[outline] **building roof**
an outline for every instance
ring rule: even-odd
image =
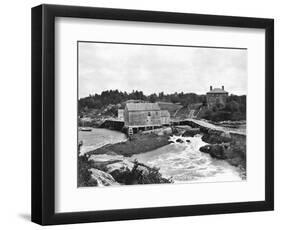
[[[208,94],[209,93],[213,93],[212,94],[214,93],[221,94],[229,93],[228,92],[220,88],[215,88],[210,91],[206,93]]]
[[[159,105],[156,103],[127,103],[126,106],[129,112],[130,111],[159,111],[160,109]]]
[[[125,102],[126,103],[143,103],[146,101],[142,100],[136,99],[138,100],[134,99],[130,99]]]

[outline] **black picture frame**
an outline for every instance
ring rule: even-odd
[[[154,218],[230,213],[274,210],[274,204],[274,19],[223,16],[179,13],[146,11],[118,9],[53,5],[40,5],[32,8],[32,210],[32,221],[42,225],[65,224],[91,222],[125,220],[133,219]],[[98,211],[63,213],[55,213],[55,90],[55,17],[63,17],[117,20],[162,23],[204,25],[249,28],[260,28],[265,29],[265,103],[265,137],[265,201],[195,205],[164,207],[129,209]]]

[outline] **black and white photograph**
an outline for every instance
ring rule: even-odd
[[[77,41],[78,115],[77,127],[78,137],[77,143],[78,169],[77,187],[92,187],[146,184],[174,184],[178,183],[231,182],[242,182],[247,180],[246,154],[247,68],[247,49],[242,47],[215,47],[149,44],[103,42],[89,41]]]
[[[274,18],[265,17],[253,17],[254,13],[242,16],[235,14],[203,14],[199,11],[170,11],[164,8],[159,11],[150,7],[143,9],[56,5],[43,4],[32,8],[31,39],[31,161],[31,221],[41,225],[47,225],[162,218],[207,215],[212,215],[203,227],[214,219],[213,224],[218,224],[217,214],[258,212],[274,210],[274,103]],[[219,218],[219,223],[224,227],[233,221]],[[257,215],[251,220],[245,215],[250,227]]]

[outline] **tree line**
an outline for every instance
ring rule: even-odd
[[[231,121],[246,120],[246,97],[245,95],[241,96],[232,95],[228,96],[225,106],[219,103],[216,104],[211,108],[205,110],[202,116],[202,118],[209,120],[216,121],[224,121],[228,120]]]
[[[176,103],[180,104],[184,106],[194,103],[202,103],[206,101],[206,95],[198,95],[194,93],[182,93],[184,92],[178,93],[166,94],[163,92],[157,93],[159,94],[154,93],[149,95],[145,95],[142,91],[134,90],[130,93],[117,90],[108,90],[103,92],[100,94],[91,94],[87,97],[79,99],[78,104],[79,110],[80,110],[86,107],[89,109],[101,109],[111,104],[115,105],[116,104],[121,104],[128,100],[141,100],[148,101],[153,103],[157,101],[162,101]]]
[[[194,93],[182,93],[184,92],[167,94],[163,92],[150,94],[151,95],[145,95],[142,91],[134,90],[130,92],[115,90],[106,90],[99,94],[90,94],[89,96],[79,99],[78,103],[78,107],[79,113],[86,111],[90,109],[95,109],[102,110],[110,105],[115,105],[120,104],[121,107],[123,107],[125,101],[130,100],[141,100],[150,102],[155,103],[153,102],[159,101],[175,103],[182,105],[183,107],[187,107],[190,105],[198,104],[199,108],[203,108],[204,113],[200,116],[206,119],[215,121],[230,120],[246,120],[246,96],[244,95],[241,96],[233,95],[228,96],[227,101],[225,105],[217,104],[211,108],[207,108],[206,95],[198,95]]]

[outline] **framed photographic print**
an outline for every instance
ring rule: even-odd
[[[40,5],[32,9],[32,221],[44,225],[121,220],[199,215],[273,210],[274,204],[274,26],[273,19],[252,18],[118,9],[49,5]]]

